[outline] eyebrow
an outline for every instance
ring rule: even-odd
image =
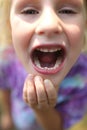
[[[76,4],[81,4],[83,2],[79,0],[59,0],[59,2],[68,2]]]
[[[11,0],[11,6],[13,2],[14,1],[15,6],[18,7],[20,5],[26,5],[29,1],[29,4],[33,4],[31,3],[36,4],[41,2],[39,1],[43,1],[41,0]]]
[[[35,2],[36,3],[42,1],[40,0],[16,0],[19,2]],[[12,0],[12,1],[13,1],[14,0]]]

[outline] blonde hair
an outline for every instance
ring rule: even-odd
[[[3,46],[5,46],[11,43],[12,42],[11,33],[10,23],[9,19],[10,15],[9,17],[10,13],[11,0],[0,0],[0,47]]]
[[[11,0],[0,0],[0,46],[1,44],[1,43],[5,45],[11,43],[12,43],[11,31],[10,24],[10,20],[9,22],[10,16],[10,10],[11,4]],[[85,43],[86,43],[84,48],[87,53],[87,30],[86,28],[85,37]],[[87,18],[87,0],[84,0],[84,2],[86,13],[86,20]]]

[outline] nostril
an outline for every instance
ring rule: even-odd
[[[57,29],[54,33],[57,34],[59,33]]]
[[[54,30],[42,30],[44,31],[40,30],[42,31],[39,30],[35,32],[37,33],[35,34],[40,35],[44,35],[51,36],[57,34],[61,33],[57,30],[52,31]]]
[[[44,34],[44,31],[36,31],[37,34],[42,35]]]
[[[54,24],[49,25],[51,24],[47,25],[49,24],[45,25],[47,24],[42,25],[44,24],[39,25],[38,24],[35,30],[35,33],[39,35],[47,35],[58,34],[62,32],[62,26],[56,23]]]
[[[35,33],[39,35],[48,35],[57,34],[61,32],[56,29],[58,28],[55,29],[51,28],[47,27],[49,28],[40,29],[36,29]]]

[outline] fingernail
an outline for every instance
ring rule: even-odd
[[[32,79],[34,78],[34,75],[32,74],[28,74],[27,78]]]
[[[47,79],[45,79],[44,82],[46,85],[51,84],[52,85],[51,81]]]

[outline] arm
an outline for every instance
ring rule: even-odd
[[[53,108],[51,109],[46,111],[42,111],[38,110],[40,111],[35,111],[36,117],[38,121],[44,129],[45,130],[63,130],[62,121],[60,114],[61,113],[59,113]]]
[[[1,128],[5,130],[11,130],[9,129],[13,128],[13,124],[11,112],[11,102],[10,93],[12,93],[8,90],[0,90],[0,101],[1,111],[2,109],[1,114]]]
[[[3,114],[4,113],[11,115],[11,107],[10,94],[10,90],[6,90],[0,89],[0,99],[1,109],[3,110]]]
[[[38,76],[35,76],[35,77],[31,75],[29,75],[25,82],[23,92],[23,97],[26,103],[32,108],[35,113],[37,119],[39,123],[43,128],[45,130],[63,130],[62,125],[62,120],[60,115],[54,107],[56,103],[57,96],[57,92],[54,86],[51,81],[46,79],[47,80],[43,80],[42,77]]]

